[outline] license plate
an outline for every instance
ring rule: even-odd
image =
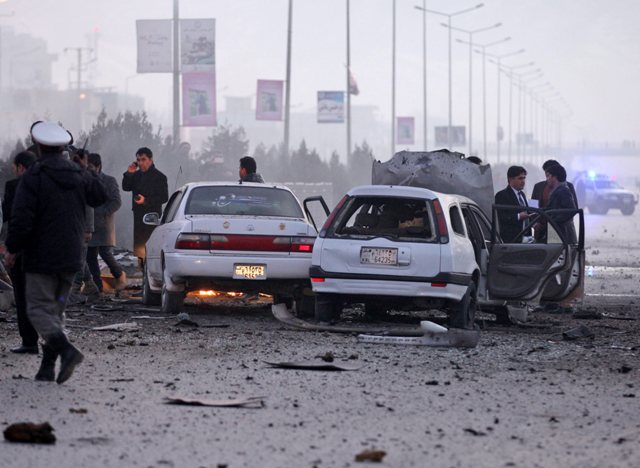
[[[360,262],[363,264],[397,265],[397,248],[374,248],[362,247],[360,253]]]
[[[266,265],[251,265],[235,264],[233,278],[236,279],[242,279],[259,280],[266,279]]]

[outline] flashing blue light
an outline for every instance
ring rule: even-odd
[[[596,172],[592,170],[588,171],[588,178],[593,180],[594,179],[596,178]]]

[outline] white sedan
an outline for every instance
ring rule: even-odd
[[[286,186],[252,183],[228,182],[202,182],[188,184],[177,190],[170,198],[161,217],[155,213],[145,214],[144,223],[157,225],[146,245],[146,260],[144,268],[143,303],[151,305],[160,303],[163,313],[176,313],[181,310],[186,293],[193,290],[214,289],[223,291],[262,292],[274,295],[274,301],[284,301],[296,306],[300,313],[305,304],[313,310],[313,298],[305,299],[304,291],[310,292],[309,271],[313,247],[317,232],[306,205],[308,200],[319,200],[326,209],[324,201],[319,198],[306,199],[304,207]]]

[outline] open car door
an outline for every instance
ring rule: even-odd
[[[314,196],[306,198],[303,202],[304,210],[308,218],[316,230],[317,232],[321,228],[324,222],[329,215],[330,211],[323,197],[321,196]],[[315,210],[316,217],[322,222],[316,223],[316,222],[312,213],[312,207],[316,205],[311,205],[312,201],[313,202],[319,203],[323,211]]]
[[[538,302],[541,300],[566,303],[582,302],[584,292],[584,219],[583,210],[543,210],[531,207],[526,208],[531,216],[529,222],[524,226],[520,234],[527,232],[536,224],[546,225],[546,234],[538,243],[519,243],[499,242],[498,214],[501,210],[515,214],[525,208],[519,206],[494,205],[492,216],[492,239],[487,278],[488,291],[491,298],[512,301]],[[576,240],[569,239],[556,220],[560,216],[573,216],[569,222],[577,226]]]

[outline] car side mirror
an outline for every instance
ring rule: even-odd
[[[160,218],[158,213],[153,212],[151,213],[146,213],[143,217],[143,223],[147,225],[152,225],[156,226],[160,224]]]

